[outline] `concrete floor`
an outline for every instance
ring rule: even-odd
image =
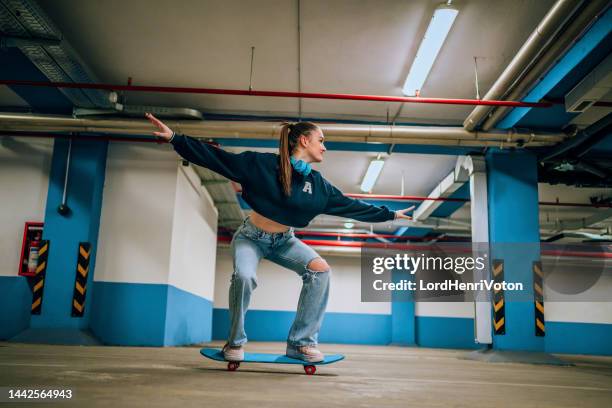
[[[87,347],[31,345],[0,342],[0,386],[19,386],[69,387],[74,390],[76,400],[46,406],[125,407],[257,407],[488,407],[516,406],[527,407],[612,407],[612,357],[563,356],[564,360],[574,363],[574,367],[489,363],[459,359],[467,352],[461,350],[335,345],[321,345],[324,352],[345,354],[347,359],[330,366],[321,366],[315,376],[306,376],[301,366],[258,364],[243,364],[237,372],[227,372],[224,364],[203,358],[196,347],[161,348]],[[278,352],[284,349],[282,343],[249,343],[246,350],[256,352]],[[14,406],[23,407],[31,404],[18,403]]]

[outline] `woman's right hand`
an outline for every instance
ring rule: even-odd
[[[410,207],[405,209],[395,211],[395,220],[400,219],[412,220],[414,218],[411,216],[406,215],[407,212],[412,211],[416,208],[415,207],[414,205]]]
[[[158,128],[159,131],[153,132],[153,135],[165,141],[169,141],[172,137],[174,133],[170,128],[161,121],[155,117],[150,113],[145,113],[145,117],[154,125]]]

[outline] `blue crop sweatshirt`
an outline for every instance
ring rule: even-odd
[[[279,177],[279,155],[272,153],[263,153],[247,151],[237,154],[225,151],[213,145],[185,135],[175,134],[171,140],[176,152],[185,159],[197,165],[205,167],[242,185],[242,197],[254,211],[281,224],[300,228],[306,227],[313,218],[320,214],[326,214],[345,217],[366,222],[382,222],[395,219],[395,213],[384,206],[379,207],[344,196],[342,192],[322,177],[318,171],[312,170],[306,177],[293,170],[291,194],[288,198],[283,192]]]

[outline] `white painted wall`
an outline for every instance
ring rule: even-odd
[[[595,261],[591,260],[591,262],[598,262],[602,268],[603,272],[598,281],[590,288],[581,294],[575,295],[563,295],[555,291],[546,285],[544,287],[545,299],[553,299],[556,301],[545,301],[545,321],[591,323],[612,324],[612,261]],[[585,300],[598,300],[596,301],[587,301]]]
[[[159,284],[168,284],[202,297],[213,300],[217,228],[217,212],[208,193],[201,185],[192,167],[183,167],[177,155],[169,146],[147,145],[129,145],[122,143],[110,143],[108,154],[96,266],[94,277],[95,281]]]
[[[95,272],[94,281],[145,283],[167,283],[168,274],[178,161],[175,152],[157,146],[128,145],[120,142],[109,144]]]
[[[360,257],[350,257],[324,256],[326,260],[332,269],[332,275],[330,287],[330,294],[327,311],[332,312],[375,314],[391,314],[390,302],[361,302],[360,281]],[[258,286],[251,299],[250,309],[259,310],[296,311],[296,309],[302,282],[296,273],[263,259],[258,267]],[[233,271],[231,252],[228,246],[219,246],[217,256],[217,271],[215,287],[215,308],[228,308],[228,294],[231,275]]]
[[[416,316],[429,317],[445,317],[468,318],[474,318],[474,306],[473,302],[416,302],[415,311]]]
[[[612,302],[581,302],[574,301],[570,302],[545,302],[545,321],[589,323],[612,324]]]
[[[50,169],[53,149],[53,140],[45,138],[38,139],[22,138],[17,139],[5,138],[0,138],[0,200],[2,207],[0,214],[0,276],[17,276],[23,236],[24,225],[26,221],[44,221]]]
[[[218,211],[206,189],[202,187],[200,180],[191,166],[180,166],[177,173],[176,196],[174,209],[171,251],[169,284],[210,300],[214,299],[215,264],[216,260]]]

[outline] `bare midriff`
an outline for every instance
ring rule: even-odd
[[[278,223],[263,216],[259,214],[254,211],[250,212],[250,222],[258,228],[266,232],[271,233],[280,233],[288,231],[289,227],[285,225]]]

